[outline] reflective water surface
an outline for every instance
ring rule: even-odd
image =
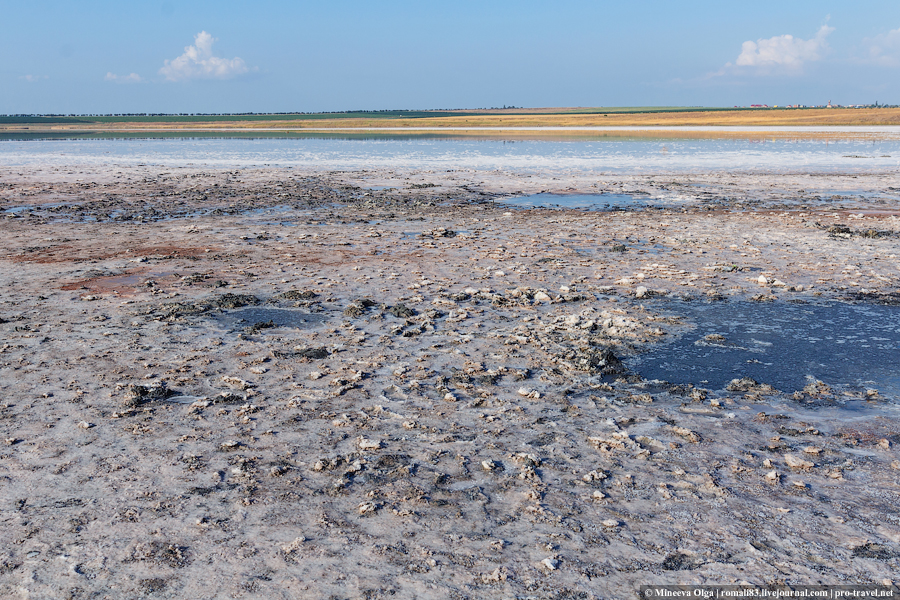
[[[684,317],[687,330],[671,342],[662,344],[644,354],[628,359],[627,366],[648,379],[658,379],[681,384],[689,383],[716,390],[723,389],[732,379],[748,377],[786,392],[799,390],[812,381],[820,380],[829,385],[857,389],[877,388],[882,396],[900,399],[900,306],[889,306],[839,303],[813,304],[734,302],[679,302],[668,306],[654,303],[654,309],[663,309]]]
[[[520,170],[524,171],[569,170],[635,173],[701,171],[705,170],[862,172],[900,167],[900,139],[712,139],[608,138],[570,141],[430,138],[426,136],[409,139],[288,138],[250,139],[194,138],[162,139],[88,139],[0,141],[0,167],[41,164],[62,167],[77,165],[140,165],[234,167],[273,166],[323,170],[388,168],[435,169]]]

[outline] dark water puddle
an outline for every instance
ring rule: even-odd
[[[224,325],[235,330],[245,330],[249,328],[255,328],[260,331],[267,329],[258,325],[271,323],[270,327],[287,327],[301,329],[313,328],[327,321],[328,313],[310,313],[302,310],[296,309],[261,307],[248,307],[226,311],[218,314],[213,317]]]
[[[637,197],[625,194],[563,194],[541,193],[521,197],[500,199],[500,202],[526,208],[557,208],[603,210],[610,210],[630,208],[642,208],[650,205],[653,199],[649,197]]]
[[[688,330],[672,341],[626,361],[628,367],[646,378],[722,390],[732,379],[749,377],[785,392],[800,390],[815,378],[832,386],[857,390],[878,389],[882,397],[900,398],[900,307],[865,304],[805,304],[729,302],[708,304],[681,303],[670,307],[675,314],[684,317]]]

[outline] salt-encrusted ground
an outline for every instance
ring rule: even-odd
[[[0,597],[19,598],[627,598],[648,583],[895,583],[900,567],[900,424],[893,399],[872,391],[815,386],[778,393],[746,380],[720,391],[644,382],[616,360],[681,332],[678,321],[642,306],[645,298],[692,298],[696,301],[898,301],[900,210],[897,175],[717,174],[600,177],[582,173],[385,172],[301,173],[295,170],[209,171],[139,167],[99,170],[28,168],[0,171],[0,285]],[[656,206],[641,211],[591,212],[510,209],[496,200],[506,195],[541,191],[646,194]],[[293,327],[279,327],[273,318],[292,318]]]

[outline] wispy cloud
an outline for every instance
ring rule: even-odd
[[[139,83],[144,80],[136,73],[131,73],[128,75],[121,76],[114,74],[111,72],[107,72],[104,80],[122,84],[127,83]]]
[[[185,47],[184,53],[175,59],[165,61],[164,65],[158,72],[168,80],[173,81],[181,81],[195,79],[227,79],[242,75],[250,71],[244,60],[238,57],[226,59],[213,55],[212,45],[217,40],[204,30],[195,36],[194,45]]]
[[[30,83],[34,83],[43,80],[49,79],[48,75],[39,75],[41,76],[29,74],[27,75],[23,75],[18,78],[26,81]]]
[[[871,38],[864,39],[863,43],[866,49],[866,56],[863,61],[893,67],[900,66],[900,28],[898,28]]]
[[[813,38],[806,40],[787,34],[754,41],[744,41],[741,51],[734,63],[729,62],[720,70],[711,76],[717,76],[742,71],[749,71],[759,74],[766,74],[776,72],[799,72],[805,64],[821,60],[830,49],[826,38],[836,29],[824,24]]]

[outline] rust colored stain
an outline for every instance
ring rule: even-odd
[[[95,294],[116,294],[122,296],[132,296],[140,291],[149,291],[155,288],[166,288],[179,279],[170,271],[162,272],[152,270],[148,268],[143,268],[119,275],[94,277],[69,283],[59,288],[65,291],[83,290]],[[155,284],[151,287],[144,283],[151,279]]]
[[[180,274],[172,270],[163,271],[145,266],[122,274],[116,275],[94,277],[76,281],[63,285],[59,289],[66,291],[84,290],[94,294],[108,294],[112,293],[125,296],[131,296],[139,291],[149,291],[153,289],[164,289],[184,280]],[[202,274],[206,280],[213,281],[222,275],[216,271],[208,271]],[[147,280],[152,280],[152,287],[146,284]]]
[[[94,277],[77,281],[61,286],[60,289],[65,291],[82,290],[89,290],[94,293],[107,293],[116,292],[120,293],[132,291],[142,283],[148,279],[156,279],[149,269],[142,268],[131,272],[119,275]]]

